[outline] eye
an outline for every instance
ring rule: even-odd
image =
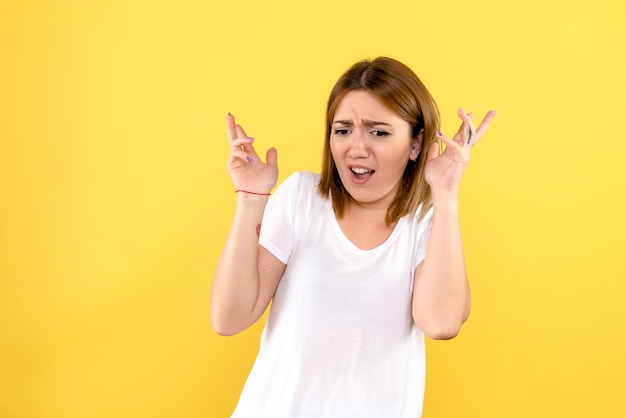
[[[388,132],[379,130],[375,130],[377,131],[372,131],[372,133],[374,136],[381,137],[386,137],[390,135]]]
[[[344,136],[348,134],[349,132],[349,130],[344,128],[340,129],[336,129],[334,130],[334,134],[340,136]]]

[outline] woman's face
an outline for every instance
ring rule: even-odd
[[[402,176],[409,159],[417,159],[420,145],[417,140],[411,138],[411,126],[374,96],[366,91],[350,91],[339,103],[334,116],[330,138],[330,147],[333,158],[343,185],[355,201],[364,206],[371,206],[386,210],[394,199],[402,180]]]

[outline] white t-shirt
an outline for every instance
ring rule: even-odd
[[[432,208],[421,221],[415,216],[406,216],[400,219],[390,237],[378,247],[370,250],[359,249],[349,241],[340,228],[334,213],[330,199],[323,199],[317,192],[319,175],[308,172],[297,172],[285,180],[269,200],[261,228],[260,244],[287,266],[276,292],[262,336],[258,356],[244,387],[233,418],[369,418],[420,417],[423,403],[425,372],[424,335],[412,320],[411,303],[415,268],[425,257],[431,225]]]

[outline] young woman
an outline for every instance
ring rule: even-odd
[[[211,320],[215,331],[223,335],[236,334],[256,322],[273,300],[257,358],[232,417],[377,417],[421,417],[425,376],[424,335],[436,339],[453,339],[470,312],[470,293],[465,268],[458,211],[459,185],[473,146],[480,140],[496,112],[490,111],[476,129],[470,115],[459,109],[460,129],[451,139],[440,133],[437,105],[416,75],[404,64],[386,57],[356,63],[337,82],[328,100],[326,136],[321,174],[295,172],[269,197],[278,177],[276,149],[268,150],[264,164],[254,150],[253,141],[229,113],[227,121],[231,154],[227,166],[238,195],[233,223],[218,264],[211,291]],[[447,146],[441,154],[440,142]]]

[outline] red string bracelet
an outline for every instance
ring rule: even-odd
[[[245,190],[239,189],[235,191],[237,192],[235,193],[242,192],[248,194],[264,196],[270,196],[270,193],[259,193]]]

